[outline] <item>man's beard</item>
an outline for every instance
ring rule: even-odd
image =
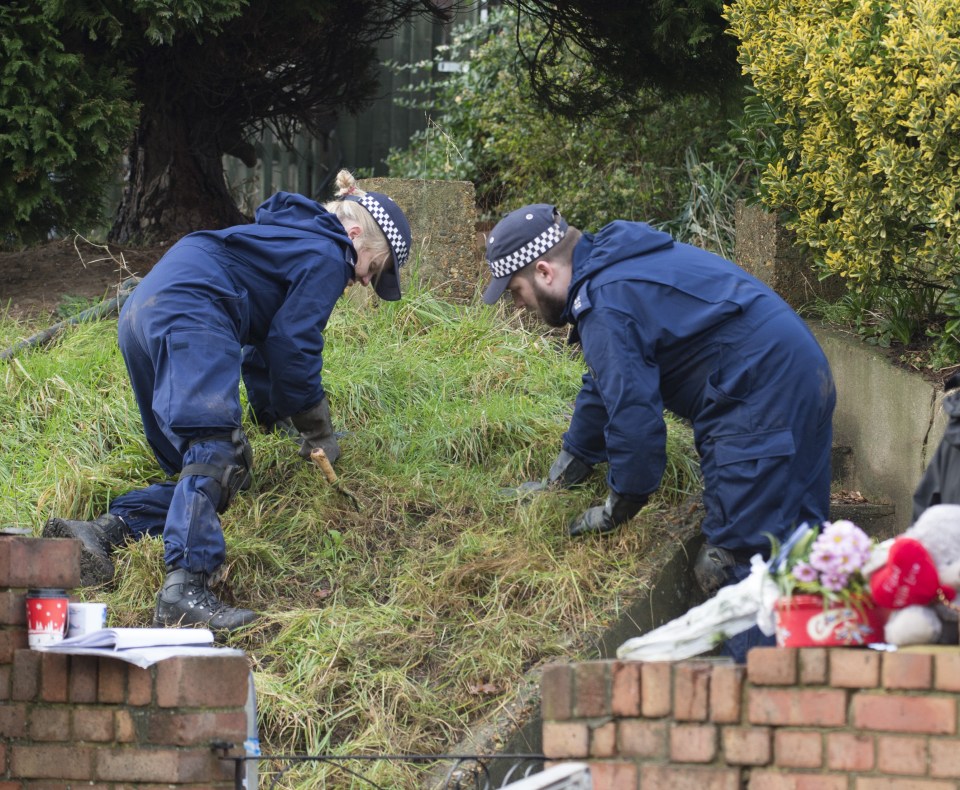
[[[552,327],[564,327],[568,322],[563,318],[566,311],[566,298],[555,296],[541,289],[535,282],[534,287],[537,298],[537,311],[541,319],[547,324]]]

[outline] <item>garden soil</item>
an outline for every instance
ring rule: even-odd
[[[171,245],[167,244],[139,248],[97,245],[78,237],[50,242],[20,251],[0,252],[0,314],[36,326],[52,324],[79,310],[115,296],[120,283],[132,276],[143,277]]]

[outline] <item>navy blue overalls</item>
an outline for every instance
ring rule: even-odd
[[[741,560],[737,573],[741,578],[750,569],[746,560],[754,551],[769,554],[768,532],[782,541],[802,521],[821,522],[829,518],[832,421],[836,393],[828,361],[806,324],[768,287],[732,263],[640,223],[618,221],[582,238],[575,249],[566,319],[574,325],[588,367],[563,446],[588,463],[609,462],[608,487],[625,496],[649,495],[659,487],[666,465],[664,408],[691,422],[703,477],[705,514],[702,529],[708,543],[728,549]]]
[[[121,495],[111,503],[110,512],[123,518],[136,536],[163,534],[166,566],[212,574],[224,561],[225,547],[218,511],[223,491],[215,476],[188,473],[197,468],[221,469],[237,464],[241,423],[240,384],[242,374],[255,411],[285,418],[314,406],[324,397],[321,376],[324,329],[335,304],[353,275],[355,251],[340,221],[316,202],[297,194],[276,193],[257,209],[254,223],[220,230],[195,232],[178,241],[140,282],[120,312],[118,338],[149,443],[162,469],[171,477],[190,467],[177,481],[166,481]]]

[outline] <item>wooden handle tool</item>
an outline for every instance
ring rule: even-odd
[[[311,460],[319,466],[325,478],[334,488],[351,502],[357,512],[360,512],[359,502],[353,493],[349,491],[340,484],[335,471],[330,461],[325,452],[322,448],[316,448],[311,451],[310,456]]]

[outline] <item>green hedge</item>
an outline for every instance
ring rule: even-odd
[[[960,222],[960,5],[954,0],[795,0],[787,5],[777,0],[738,0],[724,9],[732,33],[740,39],[740,60],[757,93],[749,105],[756,135],[779,136],[761,174],[762,199],[768,207],[785,212],[800,241],[810,246],[825,272],[845,278],[861,309],[881,309],[906,321],[912,311],[910,326],[897,333],[900,340],[925,329],[937,340],[940,365],[956,361],[960,344],[960,274],[957,230]]]
[[[648,92],[643,105],[611,95],[605,113],[575,120],[550,114],[537,105],[528,83],[526,65],[518,59],[517,36],[532,50],[538,37],[527,20],[518,27],[515,19],[503,11],[492,13],[488,22],[459,28],[450,47],[442,48],[435,61],[457,62],[462,70],[439,79],[425,79],[404,102],[428,113],[428,129],[414,136],[406,149],[393,151],[387,162],[391,176],[410,178],[448,178],[474,181],[481,210],[491,219],[528,202],[555,202],[574,225],[592,229],[618,218],[660,222],[676,218],[689,199],[688,149],[693,145],[707,164],[722,171],[735,158],[728,137],[729,126],[715,103],[701,98],[677,98],[667,101]],[[552,62],[548,67],[575,90],[580,81],[593,78],[574,57]],[[435,63],[420,63],[413,66],[427,72]]]

